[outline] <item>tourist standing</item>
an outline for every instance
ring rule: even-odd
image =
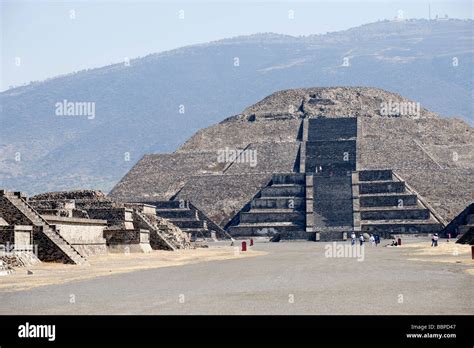
[[[351,244],[352,246],[355,245],[356,240],[356,236],[355,232],[352,232],[351,235]]]
[[[437,233],[435,233],[432,238],[432,248],[433,246],[436,247],[438,246],[438,240],[439,238]]]
[[[375,237],[372,235],[371,234],[369,240],[371,244],[371,246],[373,246],[375,245]]]
[[[378,234],[374,234],[375,244],[377,247],[380,242],[380,236]]]
[[[362,246],[365,241],[363,234],[360,234],[359,240],[360,242],[360,246]]]

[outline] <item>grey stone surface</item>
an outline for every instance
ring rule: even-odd
[[[463,121],[456,119],[444,119],[421,107],[419,114],[407,114],[387,115],[383,113],[383,103],[405,103],[412,102],[397,94],[374,88],[360,87],[336,87],[287,90],[276,92],[244,110],[241,114],[229,118],[218,124],[198,131],[173,154],[146,155],[122,180],[111,192],[111,197],[132,201],[143,201],[184,198],[195,204],[220,226],[224,226],[267,184],[259,176],[272,173],[298,171],[297,163],[310,146],[304,143],[303,119],[347,118],[357,122],[358,137],[355,150],[352,142],[348,151],[352,155],[356,150],[357,170],[374,169],[393,169],[433,206],[445,219],[450,220],[469,203],[474,195],[474,171],[472,158],[474,139],[474,129]],[[252,167],[245,163],[216,163],[218,151],[226,148],[257,150],[257,166]],[[314,171],[317,162],[323,164],[344,152],[329,144],[328,150],[334,150],[334,157],[316,159],[304,154],[309,159],[305,170]],[[342,163],[339,169],[343,171],[354,164],[354,156],[350,156],[350,164]],[[331,138],[331,130],[322,128],[315,132]],[[386,184],[380,184],[381,192],[387,191]],[[255,178],[244,176],[254,173]],[[347,140],[351,135],[341,136]],[[355,129],[354,122],[349,128]]]
[[[267,255],[231,260],[205,262],[181,266],[137,271],[16,292],[0,292],[1,301],[0,314],[135,314],[150,315],[207,314],[220,315],[224,314],[329,315],[470,315],[474,310],[471,291],[473,277],[464,271],[471,267],[467,264],[428,262],[407,260],[405,248],[366,247],[364,262],[358,262],[356,258],[325,258],[325,243],[284,242],[276,243],[258,243],[252,248],[269,253]],[[69,296],[73,292],[76,296],[76,304],[69,303]],[[427,256],[427,260],[437,260],[435,256]],[[428,247],[431,241],[427,237],[424,241]],[[399,294],[403,294],[403,303],[399,302]],[[390,242],[382,240],[382,245]],[[442,300],[433,302],[433,298]]]

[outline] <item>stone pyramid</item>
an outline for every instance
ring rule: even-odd
[[[350,231],[370,231],[383,234],[400,233],[428,233],[438,231],[471,202],[474,196],[474,129],[460,119],[446,119],[397,94],[374,88],[360,87],[333,87],[285,90],[277,92],[218,124],[198,131],[173,154],[146,154],[111,191],[110,196],[117,200],[138,202],[189,201],[232,235],[239,236],[279,233],[290,238],[340,239]]]

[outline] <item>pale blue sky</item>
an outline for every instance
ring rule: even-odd
[[[126,57],[132,58],[197,43],[201,43],[219,39],[262,32],[272,32],[297,36],[323,33],[340,30],[383,19],[393,19],[401,9],[405,18],[428,18],[428,6],[430,2],[432,16],[446,14],[454,18],[473,18],[472,0],[407,0],[401,1],[375,0],[280,1],[142,1],[138,2],[124,1],[16,1],[1,0],[1,62],[0,91],[12,86],[18,86],[34,80],[39,80],[84,69],[102,66],[122,61]],[[288,10],[294,10],[294,21],[288,18]],[[70,10],[75,10],[75,19],[70,18]],[[179,18],[179,10],[184,10],[184,19]],[[20,66],[16,65],[16,57],[20,57]]]

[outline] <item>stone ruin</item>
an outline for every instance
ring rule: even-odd
[[[287,239],[342,240],[352,231],[376,233],[388,237],[398,234],[427,234],[441,231],[474,198],[474,129],[460,119],[445,119],[396,94],[373,88],[357,87],[332,87],[288,90],[277,92],[218,124],[198,131],[173,154],[146,154],[113,189],[109,195],[113,199],[159,205],[178,206],[180,201],[189,201],[218,226],[234,237],[278,235]],[[411,105],[416,107],[393,107]]]
[[[0,189],[0,245],[4,246],[1,259],[3,268],[25,265],[29,258],[31,262],[36,254],[41,261],[57,261],[76,264],[87,264],[87,256],[112,252],[149,252],[154,249],[172,250],[193,248],[189,235],[166,219],[156,215],[156,207],[140,203],[123,203],[114,201],[99,191],[85,190],[45,193],[28,198],[20,192],[8,192]]]
[[[459,237],[456,243],[463,244],[467,244],[474,245],[474,202],[467,207],[460,213],[441,231],[440,235],[445,238],[454,237]]]
[[[387,109],[387,105],[417,105],[399,95],[374,88],[354,87],[334,87],[287,90],[275,93],[216,125],[200,130],[174,153],[145,155],[113,189],[109,195],[90,190],[44,193],[27,199],[22,193],[0,191],[0,244],[18,245],[24,243],[37,246],[37,254],[41,260],[83,264],[88,255],[109,252],[147,252],[153,249],[173,250],[192,247],[191,240],[257,236],[269,236],[275,239],[344,240],[350,232],[377,233],[384,237],[391,237],[396,234],[419,234],[442,233],[451,228],[450,221],[462,221],[455,217],[474,200],[474,129],[461,120],[443,118],[421,107]],[[471,226],[472,214],[467,215],[461,224]]]

